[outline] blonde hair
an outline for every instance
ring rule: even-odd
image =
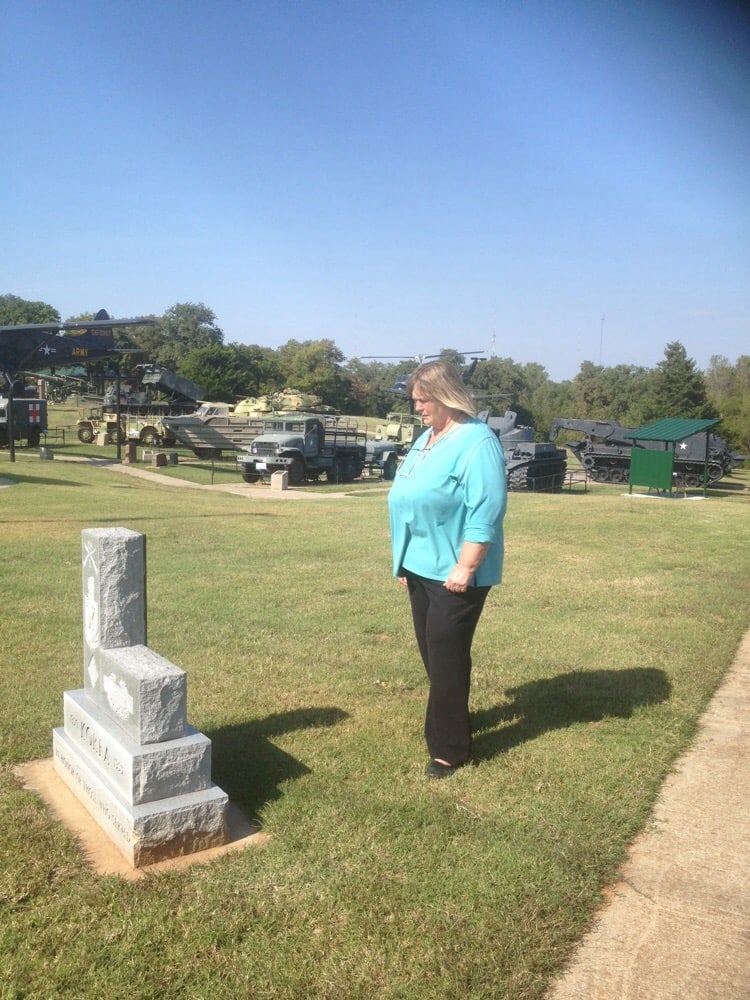
[[[408,395],[412,396],[417,386],[426,400],[438,403],[473,418],[476,414],[476,406],[457,369],[446,361],[438,360],[422,364],[409,378],[406,389]]]

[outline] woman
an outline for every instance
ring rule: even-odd
[[[506,480],[503,453],[497,437],[475,415],[474,403],[456,369],[442,360],[423,364],[410,378],[406,388],[427,429],[408,452],[395,478],[389,496],[394,575],[408,588],[416,638],[430,685],[425,723],[425,738],[431,759],[426,772],[432,778],[448,777],[470,759],[471,733],[468,709],[473,635],[491,585],[501,582],[503,552],[502,522],[506,507]]]

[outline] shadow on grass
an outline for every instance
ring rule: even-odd
[[[132,524],[138,523],[167,521],[172,523],[189,521],[228,520],[235,518],[246,520],[250,518],[276,518],[280,516],[274,512],[260,511],[239,510],[237,511],[220,511],[207,513],[191,514],[169,512],[164,514],[150,515],[131,513],[114,517],[90,516],[78,518],[65,517],[65,524],[80,524],[91,527],[111,524],[120,526],[125,518]],[[39,524],[60,524],[60,517],[51,517],[43,518],[31,515],[16,517],[0,518],[0,524],[26,524],[30,523]]]
[[[624,670],[579,671],[533,681],[505,691],[511,702],[471,714],[474,733],[472,756],[477,760],[488,759],[552,730],[566,728],[577,723],[596,722],[608,717],[629,718],[636,707],[660,703],[669,698],[671,686],[665,672],[651,668],[635,668]]]
[[[279,797],[281,784],[286,781],[299,778],[311,772],[304,764],[275,745],[272,738],[286,733],[308,729],[331,727],[348,718],[347,713],[335,707],[302,708],[220,728],[207,733],[212,742],[212,778],[228,795],[231,802],[239,806],[248,818],[255,818],[263,806]]]
[[[83,487],[83,483],[42,476],[28,476],[14,472],[14,470],[0,466],[0,479],[9,480],[14,485],[23,483],[37,485],[59,486],[66,487],[70,486],[77,487]]]

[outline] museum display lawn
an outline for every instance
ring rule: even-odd
[[[475,642],[472,707],[476,732],[474,763],[444,782],[426,780],[422,728],[426,686],[412,634],[406,595],[391,578],[385,489],[299,499],[176,488],[82,462],[44,461],[22,449],[14,464],[0,451],[0,477],[15,484],[0,490],[0,659],[0,997],[225,998],[540,998],[590,922],[648,814],[663,779],[695,733],[698,718],[729,666],[749,620],[750,498],[746,471],[705,500],[639,499],[603,485],[554,495],[510,495],[505,582],[492,591]],[[50,757],[52,728],[62,724],[62,692],[82,687],[81,530],[121,525],[147,534],[148,645],[188,672],[188,719],[213,741],[213,779],[269,837],[265,845],[134,881],[93,873],[71,836],[14,774],[14,765]]]

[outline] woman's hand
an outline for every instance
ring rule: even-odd
[[[405,577],[397,577],[397,580],[399,584],[403,587],[407,587],[407,578]]]
[[[461,593],[466,591],[474,574],[474,570],[465,567],[457,563],[450,572],[443,586],[451,592]]]
[[[459,556],[459,560],[450,572],[444,584],[445,588],[451,592],[462,593],[468,589],[475,574],[482,562],[489,548],[489,544],[470,542],[463,543]]]

